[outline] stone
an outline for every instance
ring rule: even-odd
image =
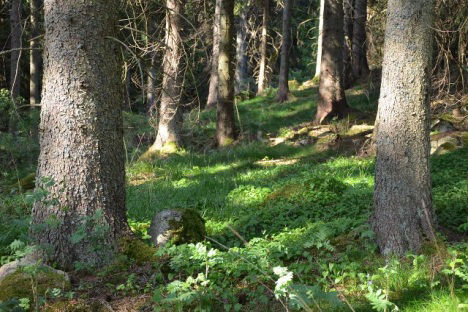
[[[347,136],[351,136],[366,135],[373,132],[374,126],[372,125],[362,124],[360,125],[354,125],[343,135]]]
[[[438,139],[435,139],[431,140],[431,154],[440,155],[454,150],[458,147],[459,143],[457,137],[448,135],[439,138],[438,136],[433,136],[432,138],[436,137]]]
[[[171,241],[176,244],[193,243],[204,240],[206,234],[205,223],[204,219],[196,211],[189,209],[168,209],[170,210],[165,210],[158,213],[153,217],[148,233],[151,237],[152,243],[157,246],[161,246]]]

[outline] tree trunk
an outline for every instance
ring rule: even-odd
[[[316,70],[314,78],[315,77],[319,77],[321,68],[322,49],[323,35],[323,29],[324,15],[323,17],[324,10],[325,0],[320,0],[319,22],[319,27],[318,38],[317,49]]]
[[[269,15],[269,0],[263,0],[263,10],[262,31],[261,35],[260,58],[260,64],[258,78],[258,83],[257,94],[262,95],[265,89],[266,79],[266,71],[267,49],[267,26]]]
[[[429,140],[430,115],[429,98],[432,46],[432,26],[433,1],[421,0],[395,0],[388,3],[382,80],[379,104],[379,122],[377,134],[377,152],[375,178],[374,213],[371,223],[381,252],[386,255],[395,254],[402,256],[407,252],[419,252],[425,236],[433,238],[433,213],[431,201],[431,182],[429,166],[430,145]]]
[[[159,118],[158,130],[156,139],[149,151],[154,152],[164,150],[169,152],[175,150],[180,143],[179,135],[182,124],[182,113],[180,105],[182,86],[182,74],[180,69],[181,57],[181,41],[180,32],[181,24],[180,19],[181,5],[179,0],[166,0],[167,11],[166,16],[165,53],[163,64],[163,74],[162,89]]]
[[[344,83],[345,89],[351,87],[353,79],[352,73],[352,50],[353,28],[353,10],[354,12],[353,0],[343,0],[344,18],[344,38],[343,61],[343,69]]]
[[[229,145],[233,142],[235,133],[234,110],[234,70],[233,61],[235,56],[233,47],[234,39],[234,27],[233,23],[234,17],[234,0],[222,0],[222,4],[220,17],[219,56],[218,76],[219,82],[219,91],[217,107],[217,124],[216,130],[217,142],[219,146],[225,146]]]
[[[119,71],[118,49],[108,37],[116,37],[117,10],[119,5],[117,0],[107,1],[45,0],[44,8],[45,26],[45,59],[40,130],[40,142],[41,150],[38,163],[36,187],[48,189],[47,197],[35,203],[32,213],[31,233],[38,245],[44,247],[48,261],[70,270],[76,261],[89,265],[101,265],[110,260],[118,240],[129,231],[126,219],[122,106],[124,101]],[[52,178],[52,186],[45,181]],[[88,219],[94,215],[94,223]],[[83,235],[76,235],[83,229]]]
[[[41,7],[41,0],[30,0],[30,21],[31,25],[30,54],[30,81],[29,88],[30,94],[29,101],[31,106],[34,107],[35,105],[40,103],[40,84],[41,74],[40,70],[41,62],[41,53],[39,49],[39,27]]]
[[[209,91],[206,107],[206,109],[211,109],[216,107],[218,100],[218,75],[219,53],[219,28],[222,0],[216,0],[215,5],[215,13],[213,25],[213,46],[210,78]]]
[[[11,95],[14,100],[20,95],[20,88],[21,68],[20,64],[21,48],[21,36],[22,32],[21,21],[21,10],[22,4],[21,0],[11,0],[10,15],[10,30],[11,28],[10,43],[11,52],[10,61],[10,87]]]
[[[247,13],[249,8],[247,4],[243,4],[243,7],[241,8],[238,21],[239,21],[238,26],[236,40],[236,69],[235,76],[236,80],[235,87],[235,94],[238,94],[248,89],[247,72],[248,68],[247,51]]]
[[[277,96],[276,98],[278,102],[284,102],[287,100],[289,91],[288,83],[289,65],[289,53],[291,38],[291,29],[290,25],[291,15],[291,4],[292,0],[285,0],[283,13],[282,28],[282,41],[281,54],[280,65],[279,82]]]
[[[319,95],[317,111],[314,122],[318,124],[323,122],[326,118],[335,116],[342,117],[350,111],[346,101],[343,82],[343,44],[344,40],[343,29],[343,7],[342,0],[325,0],[323,34],[321,68],[319,88]]]
[[[354,78],[359,78],[368,75],[369,71],[367,60],[366,51],[366,31],[367,9],[367,0],[355,0],[354,13],[353,35],[352,38],[352,70]]]

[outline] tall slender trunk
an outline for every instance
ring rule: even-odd
[[[269,17],[269,0],[263,0],[263,8],[262,31],[261,35],[260,58],[260,64],[258,78],[258,83],[257,94],[263,94],[266,84],[266,71],[267,49],[267,40],[268,32],[267,34],[268,25],[267,25]]]
[[[39,39],[38,37],[40,32],[39,27],[40,18],[41,14],[41,0],[30,0],[30,19],[31,29],[30,50],[30,73],[29,94],[30,92],[29,101],[31,106],[33,106],[40,103],[40,84],[41,74],[40,70],[41,62],[41,53],[39,49]]]
[[[179,137],[182,125],[182,110],[180,103],[182,88],[182,73],[180,67],[182,57],[181,54],[181,39],[180,35],[181,23],[181,5],[180,0],[166,0],[167,11],[166,15],[165,54],[163,64],[163,74],[162,89],[157,137],[150,151],[157,151],[162,150],[173,151],[180,143]]]
[[[206,109],[210,109],[215,108],[218,100],[218,75],[219,53],[219,28],[222,0],[216,0],[215,5],[215,13],[213,25],[213,47],[211,65],[210,81],[209,88],[209,92],[206,107]]]
[[[324,13],[325,0],[320,0],[319,21],[319,26],[317,44],[317,50],[316,67],[316,71],[314,77],[319,77],[321,68],[322,49],[323,35],[323,27],[324,17],[323,13]]]
[[[349,108],[347,104],[344,91],[343,66],[343,44],[344,40],[343,27],[343,5],[342,0],[325,0],[322,51],[321,67],[319,89],[319,95],[317,111],[314,122],[318,124],[323,122],[326,118],[335,116],[342,117],[349,112]]]
[[[22,46],[21,37],[22,33],[21,20],[21,8],[22,4],[21,0],[11,0],[10,15],[10,27],[11,31],[10,38],[10,47],[12,51],[10,58],[10,90],[13,103],[12,112],[10,112],[10,116],[8,124],[9,132],[15,135],[17,126],[17,120],[16,101],[20,93],[21,71],[21,67],[20,60],[22,52],[20,50]]]
[[[343,61],[343,70],[344,84],[345,88],[349,88],[351,86],[353,79],[352,72],[352,51],[353,29],[353,13],[354,9],[353,0],[343,0],[344,20],[344,38]]]
[[[376,144],[377,148],[374,202],[375,209],[371,222],[381,252],[386,255],[396,254],[401,256],[408,252],[419,252],[425,236],[433,239],[433,212],[431,200],[431,183],[429,162],[430,142],[429,144],[430,110],[429,104],[432,45],[432,37],[433,1],[421,0],[395,0],[388,2],[381,90],[379,104],[379,121]]]
[[[367,61],[366,50],[366,31],[367,9],[367,0],[355,0],[354,17],[353,31],[352,44],[352,70],[354,78],[359,78],[368,75],[369,69]]]
[[[218,76],[219,82],[219,91],[217,107],[217,117],[216,132],[217,142],[219,146],[225,146],[229,145],[233,142],[235,134],[234,107],[234,67],[233,62],[235,57],[233,48],[234,42],[234,0],[222,0],[222,4],[220,17],[219,56]]]
[[[291,5],[292,0],[285,0],[283,13],[282,28],[282,40],[281,53],[280,66],[279,81],[277,97],[276,98],[278,102],[283,102],[287,100],[289,91],[288,83],[289,65],[289,54],[291,39],[291,29],[290,25],[291,15]]]
[[[112,254],[120,238],[129,231],[126,219],[122,106],[124,101],[119,71],[118,47],[107,37],[115,37],[118,18],[118,0],[103,1],[45,0],[44,5],[45,29],[45,50],[44,85],[41,105],[40,142],[41,150],[38,163],[36,187],[48,189],[47,197],[35,203],[32,212],[31,234],[38,246],[46,247],[48,261],[66,269],[72,269],[76,261],[86,265],[101,265],[112,259]],[[101,232],[99,236],[91,231],[90,216]],[[83,236],[72,235],[80,231],[86,232]],[[46,179],[52,179],[53,183],[47,183]]]
[[[238,25],[236,39],[236,69],[235,76],[236,80],[235,87],[235,94],[238,94],[248,89],[247,73],[248,69],[247,50],[247,13],[249,8],[247,4],[244,4],[240,12],[238,20]]]

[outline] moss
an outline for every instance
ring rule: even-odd
[[[5,301],[14,298],[28,298],[33,299],[31,280],[30,275],[20,270],[19,270],[5,277],[0,283],[0,301]],[[38,295],[43,296],[48,289],[57,288],[67,290],[70,288],[70,283],[64,276],[59,273],[51,271],[46,271],[38,273]]]
[[[35,186],[35,182],[36,174],[34,173],[32,173],[16,182],[11,184],[10,187],[10,189],[19,189],[20,191],[24,191],[33,189]]]
[[[463,147],[467,147],[468,145],[468,132],[462,132],[461,135],[461,139],[462,145]]]
[[[139,239],[128,237],[121,239],[120,246],[120,252],[127,257],[134,260],[139,265],[146,263],[152,262],[156,262],[158,259],[155,254],[156,254],[156,248],[153,246],[147,244]]]
[[[205,220],[195,210],[189,209],[177,209],[181,214],[181,221],[172,220],[169,222],[171,229],[172,238],[172,242],[177,244],[188,243],[193,243],[203,241],[206,235]]]
[[[298,90],[299,86],[300,88],[300,83],[295,79],[293,80],[289,80],[288,83],[288,87],[290,91]]]

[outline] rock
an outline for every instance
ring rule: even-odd
[[[438,131],[439,133],[443,133],[453,131],[455,130],[455,128],[452,123],[446,120],[440,119],[436,119],[431,126],[431,130],[434,131]]]
[[[440,135],[436,135],[431,137],[431,154],[440,155],[454,150],[458,147],[459,143],[459,142],[456,136],[452,136],[448,135],[440,137]]]
[[[374,126],[372,125],[363,124],[361,125],[354,125],[343,135],[347,136],[351,136],[366,135],[373,132]]]
[[[36,273],[37,283],[37,292],[39,296],[43,296],[46,291],[54,288],[65,289],[70,289],[70,281],[67,273],[39,263],[39,258],[34,255],[29,255],[21,259],[3,265],[0,269],[0,301],[5,301],[14,298],[33,298],[33,291],[31,285],[31,274],[25,272],[25,268],[37,265]]]
[[[151,237],[151,241],[157,246],[165,245],[169,240],[177,244],[198,242],[204,240],[206,233],[204,220],[196,211],[189,209],[172,209],[168,210],[165,210],[158,213],[153,217],[148,233]]]

